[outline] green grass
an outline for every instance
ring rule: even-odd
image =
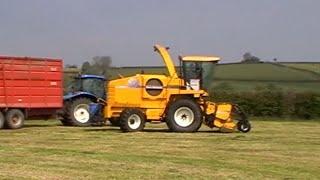
[[[289,67],[297,68],[298,69],[305,70],[313,72],[320,74],[320,63],[280,63]]]
[[[80,179],[179,179],[320,179],[320,156],[320,121],[256,121],[252,121],[253,127],[252,132],[246,134],[240,133],[225,134],[213,132],[204,126],[199,133],[184,134],[170,133],[163,130],[166,126],[159,124],[147,125],[147,132],[131,133],[121,133],[118,128],[104,127],[79,128],[73,127],[61,127],[57,121],[28,121],[25,128],[18,130],[0,130],[0,179],[7,179]]]
[[[234,64],[218,65],[215,72],[215,77],[224,80],[230,79],[235,80],[245,80],[268,81],[309,81],[320,80],[320,76],[307,72],[297,70],[268,63],[261,64]]]

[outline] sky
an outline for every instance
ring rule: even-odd
[[[80,65],[85,61],[91,60],[95,56],[111,56],[113,66],[144,66],[163,65],[161,58],[153,50],[153,44],[159,44],[168,46],[177,64],[177,55],[197,54],[221,56],[223,63],[239,61],[244,53],[248,52],[268,62],[275,58],[279,61],[320,61],[320,0],[314,0],[180,0],[0,0],[0,55],[6,55],[62,58],[65,64],[75,64]]]

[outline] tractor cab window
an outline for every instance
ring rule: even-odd
[[[203,89],[208,91],[210,89],[213,79],[213,70],[215,63],[210,62],[192,61],[183,61],[182,64],[182,74],[186,84],[187,88],[190,88],[196,90]]]
[[[68,85],[67,86],[67,87],[65,91],[65,92],[69,93],[70,92],[74,93],[75,92],[81,91],[81,79],[77,78],[76,78]]]
[[[93,78],[75,78],[70,84],[67,88],[67,92],[74,92],[72,93],[79,92],[87,92],[92,94],[98,97],[103,98],[105,97],[105,82],[103,79]]]
[[[93,78],[84,78],[86,79],[82,79],[82,90],[83,92],[87,92],[93,94],[98,97],[103,98],[105,97],[105,81],[101,79]]]

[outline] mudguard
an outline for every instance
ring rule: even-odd
[[[86,92],[76,92],[74,93],[69,93],[63,97],[64,102],[65,101],[72,100],[72,99],[80,97],[84,97],[96,100],[99,98],[94,95],[94,94]]]

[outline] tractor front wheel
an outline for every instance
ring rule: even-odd
[[[169,108],[167,115],[166,120],[167,125],[171,131],[178,132],[197,132],[200,127],[202,123],[202,115],[201,110],[198,104],[194,101],[190,99],[181,99],[172,103]]]
[[[133,108],[129,108],[124,110],[123,110],[120,115],[120,129],[125,132],[134,132],[143,130],[143,129],[145,125],[146,118],[144,114],[141,110]]]

